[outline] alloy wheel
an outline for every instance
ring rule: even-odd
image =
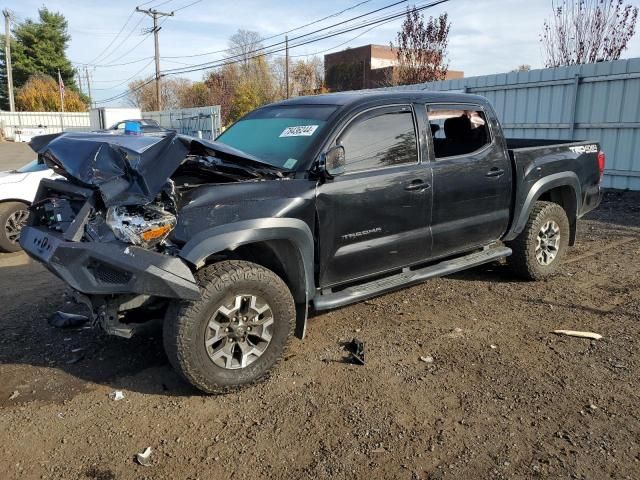
[[[5,223],[5,234],[11,243],[17,244],[19,240],[21,231],[25,225],[29,214],[28,210],[17,210],[10,215],[7,219]]]
[[[537,236],[536,242],[535,255],[537,260],[540,265],[546,266],[552,263],[558,254],[560,245],[560,228],[555,221],[547,221],[542,226]]]
[[[227,369],[237,369],[246,367],[260,358],[271,342],[274,319],[272,310],[268,303],[258,296],[249,294],[240,294],[231,298],[217,309],[208,323],[205,338],[205,346],[208,356],[217,366]]]

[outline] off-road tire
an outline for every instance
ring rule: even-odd
[[[177,301],[170,303],[164,320],[163,333],[164,348],[171,364],[179,374],[195,387],[207,393],[225,393],[257,383],[265,379],[283,358],[295,327],[295,304],[289,289],[282,279],[273,272],[259,265],[250,262],[233,260],[216,263],[197,271],[196,278],[201,288],[202,299],[191,301]],[[216,365],[209,356],[205,347],[205,338],[208,322],[228,295],[255,293],[266,299],[272,310],[274,320],[271,340],[261,356],[244,368],[229,369]]]
[[[29,207],[25,203],[19,202],[9,202],[0,204],[0,251],[8,253],[20,251],[21,249],[19,243],[15,243],[10,240],[7,234],[6,226],[9,219],[11,217],[15,214],[21,211],[27,211]]]
[[[514,275],[527,280],[541,280],[547,278],[556,273],[566,253],[569,241],[570,227],[566,212],[561,206],[555,203],[544,201],[538,201],[534,205],[525,228],[515,240],[505,244],[513,250],[512,256],[507,257],[507,264]],[[554,259],[547,265],[543,265],[536,259],[536,245],[538,235],[544,225],[550,221],[554,221],[560,228],[560,239],[557,253]]]

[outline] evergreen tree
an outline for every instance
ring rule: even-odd
[[[49,11],[45,6],[38,11],[39,17],[38,23],[28,19],[14,28],[13,32],[15,47],[12,43],[13,80],[16,88],[23,86],[32,74],[44,74],[56,78],[59,70],[66,87],[77,90],[74,77],[75,71],[65,52],[70,38],[67,29],[68,23],[62,14]]]

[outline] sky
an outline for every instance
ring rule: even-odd
[[[93,99],[102,101],[126,91],[128,82],[134,79],[147,78],[154,73],[153,54],[153,35],[144,35],[144,30],[152,25],[151,17],[134,12],[136,6],[144,4],[142,8],[154,7],[163,12],[176,11],[174,16],[163,19],[160,35],[161,70],[219,60],[225,53],[215,53],[203,56],[192,56],[227,49],[229,37],[239,29],[254,30],[265,39],[352,7],[349,11],[289,34],[293,37],[354,17],[391,4],[398,0],[270,0],[138,0],[4,0],[4,6],[13,12],[18,21],[37,17],[37,9],[43,6],[64,14],[68,21],[71,38],[67,56],[78,65],[89,63]],[[463,71],[466,77],[511,71],[521,64],[528,64],[535,68],[543,68],[544,61],[539,38],[544,20],[551,15],[551,0],[451,0],[424,11],[427,17],[447,12],[451,23],[449,38],[449,69]],[[402,22],[400,18],[367,31],[366,28],[291,49],[292,57],[331,52],[372,43],[387,45],[394,40]],[[428,0],[412,0],[359,20],[402,11],[406,5],[424,5]],[[637,32],[623,58],[640,57],[640,32]],[[203,71],[181,75],[196,81],[202,79]],[[118,99],[104,105],[126,105],[126,100]],[[264,42],[270,44],[284,41],[283,36],[279,36]],[[640,0],[626,0],[632,4],[640,7]]]

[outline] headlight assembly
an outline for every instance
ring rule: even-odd
[[[166,238],[176,225],[176,216],[158,206],[152,205],[147,205],[140,207],[126,207],[122,206],[114,207],[110,207],[107,211],[106,222],[113,232],[117,239],[131,244],[148,248],[156,245]]]

